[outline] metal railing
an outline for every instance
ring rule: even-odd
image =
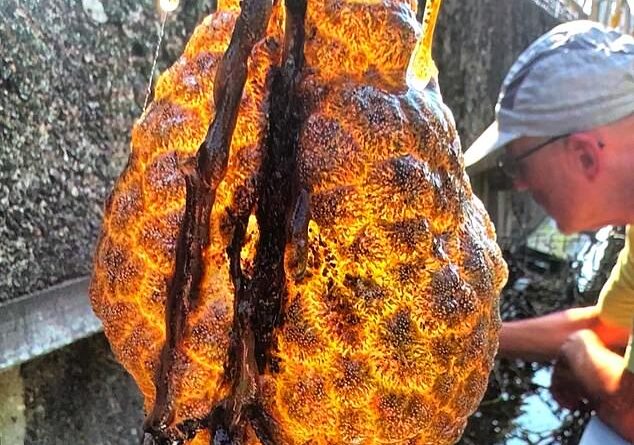
[[[572,20],[583,19],[589,19],[601,22],[605,25],[614,27],[625,33],[634,33],[634,15],[632,9],[633,1],[625,0],[532,0],[554,17],[563,22]]]
[[[632,6],[634,3],[630,0],[594,0],[592,3],[592,8],[591,19],[598,21],[608,26],[614,27],[625,33],[632,33],[634,29],[634,19],[632,15]]]
[[[583,10],[583,3],[573,0],[532,0],[548,12],[554,17],[562,21],[569,21],[573,20],[584,19],[588,17]]]

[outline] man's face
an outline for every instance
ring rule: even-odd
[[[564,153],[565,137],[548,143],[516,163],[516,175],[513,181],[515,189],[529,191],[537,203],[541,205],[555,220],[560,230],[565,233],[586,229],[578,218],[582,214],[580,206],[584,204],[578,202],[574,179],[571,172],[566,169],[565,155]],[[530,138],[526,137],[512,142],[506,148],[506,155],[516,159],[525,155],[536,147],[547,142],[549,138]]]

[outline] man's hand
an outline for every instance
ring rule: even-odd
[[[607,348],[592,330],[580,330],[569,336],[562,345],[553,376],[553,384],[551,388],[556,399],[562,406],[572,409],[578,407],[579,402],[585,397],[589,400],[601,419],[623,437],[630,441],[634,441],[634,375],[624,368],[624,359]]]
[[[587,397],[582,391],[578,381],[566,358],[562,355],[556,362],[552,373],[550,390],[555,400],[563,407],[572,411],[580,408],[583,402]]]
[[[577,375],[580,363],[588,354],[588,348],[600,346],[601,342],[598,337],[592,330],[587,329],[577,331],[568,337],[563,343],[554,366],[551,383],[551,392],[556,401],[563,407],[572,410],[580,408],[584,400],[589,399],[589,394]]]

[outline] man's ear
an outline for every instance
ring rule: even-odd
[[[572,166],[582,173],[589,181],[593,181],[601,170],[601,157],[602,145],[595,135],[583,132],[585,133],[574,133],[567,138],[567,148],[572,162]]]

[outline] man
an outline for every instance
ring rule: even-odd
[[[588,21],[577,21],[560,25],[534,42],[512,66],[504,81],[496,108],[496,120],[465,153],[465,164],[472,170],[496,163],[513,182],[515,188],[529,191],[537,202],[555,219],[560,230],[565,233],[595,229],[605,225],[630,225],[634,223],[634,39]],[[574,408],[583,397],[591,401],[601,422],[594,420],[584,436],[585,443],[598,443],[587,437],[596,429],[607,430],[601,436],[602,445],[610,443],[605,434],[611,434],[622,443],[634,442],[634,355],[632,351],[632,327],[634,320],[634,228],[628,228],[626,245],[595,306],[572,309],[533,319],[503,323],[499,355],[534,360],[557,360],[551,389],[556,399],[565,407]]]

